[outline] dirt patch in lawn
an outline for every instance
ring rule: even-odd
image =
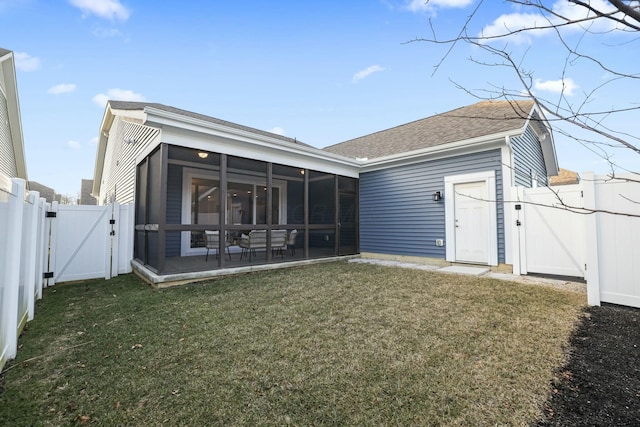
[[[537,426],[547,426],[588,425],[595,426],[612,425],[619,426],[636,426],[640,424],[640,310],[619,306],[608,305],[600,307],[590,307],[585,310],[585,316],[571,340],[570,354],[568,362],[560,372],[557,380],[553,387],[551,398],[545,406],[546,419]]]

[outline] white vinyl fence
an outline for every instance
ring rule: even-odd
[[[584,278],[586,261],[585,244],[585,215],[576,213],[576,209],[564,209],[565,205],[583,209],[583,184],[559,186],[551,189],[546,187],[532,188],[515,187],[513,195],[517,190],[517,199],[522,202],[514,206],[515,218],[519,223],[515,237],[514,247],[520,250],[514,261],[514,271],[520,274],[540,273]]]
[[[600,301],[636,307],[640,307],[640,175],[626,175],[627,179],[608,181],[596,176],[591,175],[584,178],[585,184],[584,189],[585,208],[595,209],[597,213],[587,216],[586,226],[587,269],[586,276],[588,291],[588,302],[592,305],[600,305]]]
[[[538,273],[579,277],[587,280],[588,300],[589,305],[599,305],[604,302],[640,307],[640,176],[632,174],[624,175],[615,180],[585,172],[580,184],[547,188],[524,189],[520,187],[514,188],[512,194],[517,194],[517,201],[513,207],[515,214],[513,240],[514,256],[513,269],[516,274]]]
[[[51,205],[36,192],[26,192],[25,181],[17,178],[9,179],[0,174],[0,371],[8,359],[15,358],[18,337],[27,322],[34,317],[35,300],[42,297],[42,289],[60,282],[98,278],[108,278],[130,272],[133,246],[133,205],[121,206],[115,203],[107,206],[79,206],[59,205],[55,202]]]

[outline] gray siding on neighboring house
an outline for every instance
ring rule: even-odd
[[[496,185],[498,245],[498,262],[505,263],[504,224],[501,161],[500,149],[430,161],[360,174],[360,252],[439,258],[445,259],[446,254],[445,247],[435,246],[435,239],[445,239],[445,209],[444,201],[434,202],[432,196],[435,191],[444,191],[444,177],[448,176],[492,170],[496,172]],[[445,193],[443,197],[454,197]]]
[[[0,91],[0,173],[1,173],[9,177],[17,177],[17,171],[16,162],[11,131],[9,124],[9,120],[7,100],[1,89]]]
[[[531,127],[527,127],[525,133],[520,136],[511,139],[514,156],[514,169],[515,185],[528,188],[532,187],[532,177],[535,172],[539,186],[547,186],[547,172],[544,157],[539,139]]]

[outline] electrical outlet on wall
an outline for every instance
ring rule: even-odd
[[[435,242],[436,246],[440,246],[440,247],[444,246],[444,240],[442,239],[436,239]]]

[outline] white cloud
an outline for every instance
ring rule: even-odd
[[[483,28],[479,36],[488,38],[493,37],[500,36],[511,33],[516,33],[509,36],[509,40],[515,43],[521,43],[530,42],[532,36],[542,36],[550,32],[550,29],[542,29],[542,27],[547,27],[551,24],[545,17],[539,14],[521,13],[514,13],[512,14],[504,14],[499,17],[491,24]],[[541,28],[535,31],[529,31],[517,32],[529,28]]]
[[[48,89],[47,93],[56,95],[58,94],[69,93],[75,91],[77,87],[76,84],[59,84],[57,85],[52,87]]]
[[[355,83],[369,76],[374,73],[384,71],[384,68],[383,68],[378,65],[374,65],[367,68],[356,73],[353,77],[352,81]]]
[[[537,90],[550,92],[555,93],[562,93],[567,96],[572,96],[576,93],[574,91],[580,87],[570,78],[564,78],[566,79],[553,80],[549,80],[545,81],[538,79],[535,80],[534,87]]]
[[[520,43],[530,43],[533,37],[541,37],[554,32],[552,28],[543,28],[566,23],[557,16],[562,16],[571,21],[581,21],[596,16],[589,9],[564,0],[558,0],[552,6],[553,14],[545,16],[540,13],[519,13],[503,14],[488,25],[483,28],[478,37],[493,37],[508,36],[509,42]],[[580,22],[571,25],[559,27],[562,31],[581,30],[588,26],[591,31],[606,31],[613,30],[616,25],[614,21],[604,18]],[[606,13],[614,11],[614,7],[605,0],[591,0],[588,5],[595,9]],[[525,29],[536,29],[533,31],[520,31]],[[531,6],[529,10],[536,10],[535,6]]]
[[[102,18],[113,20],[117,19],[123,21],[127,20],[131,14],[131,12],[117,0],[69,0],[70,4],[80,9],[84,15],[88,15],[92,14]]]
[[[99,138],[97,136],[92,138],[91,138],[89,142],[90,145],[97,146],[99,142]]]
[[[69,140],[67,143],[67,146],[72,149],[76,150],[81,148],[81,144],[78,142],[73,140]]]
[[[586,8],[564,0],[560,0],[553,4],[553,11],[559,15],[566,17],[570,20],[575,21],[592,18],[596,16],[591,10]],[[588,21],[584,23],[574,25],[573,28],[577,29],[580,27],[588,26],[593,31],[607,31],[616,28],[616,23],[610,19],[600,18],[592,21]],[[611,5],[609,1],[601,0],[589,0],[589,7],[607,14],[613,12],[617,9]],[[623,18],[623,14],[616,14],[619,18]]]
[[[109,100],[130,101],[138,102],[145,101],[145,97],[142,95],[129,90],[115,88],[113,89],[109,89],[106,94],[101,93],[94,96],[92,100],[95,104],[99,106],[104,107]]]
[[[463,8],[471,4],[474,0],[410,0],[406,6],[409,10],[413,12],[417,12],[431,10],[435,8]]]
[[[100,27],[95,29],[94,29],[92,33],[97,37],[101,38],[122,37],[123,37],[123,35],[120,30],[113,28],[104,28]]]
[[[284,136],[285,134],[285,132],[283,128],[277,126],[269,130],[269,132],[279,135]]]
[[[28,72],[37,70],[40,66],[40,59],[36,57],[32,57],[32,56],[26,53],[20,52],[14,52],[15,68]]]

